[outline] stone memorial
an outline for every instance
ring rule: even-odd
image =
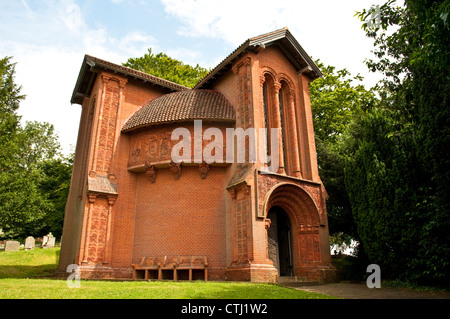
[[[48,248],[54,248],[55,246],[55,242],[56,238],[52,236],[51,238],[50,236],[46,246]]]
[[[45,247],[46,243],[47,245],[48,240],[48,236],[43,236],[41,244],[41,247]]]
[[[20,246],[20,245],[19,241],[15,241],[9,240],[5,242],[5,251],[18,251]]]
[[[31,250],[35,248],[35,241],[34,237],[30,236],[26,238],[24,248],[26,250]]]
[[[43,237],[42,248],[53,248],[55,245],[55,238],[52,234],[51,231],[50,233]]]

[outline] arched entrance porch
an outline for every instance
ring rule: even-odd
[[[288,183],[283,183],[274,186],[266,195],[265,206],[266,219],[270,220],[269,226],[267,230],[268,250],[268,255],[278,270],[280,276],[294,276],[310,280],[320,279],[322,275],[323,266],[330,264],[325,256],[329,255],[328,238],[328,230],[321,221],[319,211],[314,201],[306,191],[297,185]],[[277,254],[273,253],[277,247]],[[277,229],[270,229],[273,227]]]

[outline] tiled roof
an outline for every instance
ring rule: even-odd
[[[135,70],[131,68],[109,62],[89,55],[85,55],[78,77],[71,99],[71,103],[82,104],[84,97],[89,97],[91,92],[92,87],[98,72],[98,71],[103,70],[110,71],[124,75],[129,78],[138,79],[151,84],[156,85],[170,92],[184,90],[188,90],[189,88],[179,84],[142,72]]]
[[[94,62],[97,67],[102,67],[106,69],[111,70],[122,73],[128,76],[134,77],[166,87],[175,90],[179,91],[180,90],[184,90],[189,89],[182,85],[152,75],[147,73],[143,72],[124,66],[116,64],[88,55],[85,56],[88,61]]]
[[[323,76],[322,72],[319,69],[286,27],[284,28],[254,37],[250,38],[243,43],[231,53],[197,83],[194,87],[194,89],[209,88],[209,82],[220,76],[221,72],[225,70],[243,53],[247,51],[259,50],[259,48],[263,48],[275,44],[279,46],[299,71],[306,67],[311,67],[310,74],[314,79]]]
[[[234,108],[228,100],[218,91],[206,90],[196,90],[192,89],[173,93],[167,94],[153,100],[136,112],[123,126],[122,131],[127,132],[138,128],[157,124],[177,122],[199,119],[227,122],[234,122],[236,117]]]
[[[212,84],[224,73],[230,69],[235,60],[239,58],[242,54],[248,51],[252,51],[259,52],[259,50],[272,45],[276,45],[283,51],[299,72],[306,72],[314,79],[323,75],[319,69],[286,27],[278,30],[250,38],[237,48],[213,69],[194,86],[194,89],[207,89],[212,88]],[[71,98],[71,103],[75,103],[82,104],[84,98],[89,96],[99,70],[105,70],[123,74],[128,77],[142,80],[142,81],[156,85],[170,92],[176,91],[189,90],[189,88],[179,84],[142,72],[120,65],[109,62],[86,54]]]

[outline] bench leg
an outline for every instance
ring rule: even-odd
[[[192,281],[192,269],[189,269],[189,281]]]
[[[178,269],[174,268],[173,273],[173,280],[176,281],[177,281],[177,270]]]
[[[162,280],[162,269],[160,268],[158,268],[158,280]]]
[[[204,270],[204,280],[207,281],[208,281],[208,270],[206,267]]]

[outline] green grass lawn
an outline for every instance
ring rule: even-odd
[[[68,288],[66,280],[36,279],[9,279],[0,279],[0,299],[85,299],[326,299],[331,297],[323,295],[278,286],[271,284],[241,283],[227,282],[170,282],[166,281],[160,282],[156,281],[148,282],[123,281],[119,282],[107,281],[81,281],[80,288]]]
[[[19,278],[42,277],[48,277],[54,275],[56,271],[59,259],[60,247],[49,248],[48,249],[36,248],[32,250],[21,250],[14,252],[10,252],[0,251],[0,279],[5,278]]]
[[[7,252],[0,251],[0,299],[326,299],[334,297],[287,288],[272,284],[241,283],[233,282],[208,282],[200,281],[188,282],[154,281],[150,282],[144,281],[101,281],[81,280],[79,288],[69,288],[66,280],[52,278],[56,270],[59,256],[59,248],[47,249],[36,248],[30,251]]]

